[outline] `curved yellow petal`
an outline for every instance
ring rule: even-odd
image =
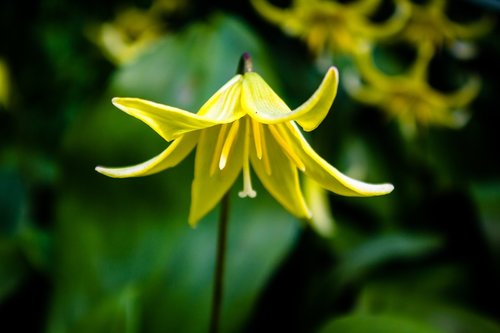
[[[289,11],[281,9],[272,5],[266,0],[251,0],[250,2],[257,11],[264,17],[273,23],[277,24],[281,24],[287,19],[289,15],[288,16]]]
[[[343,78],[343,86],[347,93],[352,97],[367,104],[373,105],[377,105],[382,107],[384,103],[387,99],[387,94],[383,93],[372,85],[368,85],[362,82],[359,74],[353,71],[345,71]]]
[[[395,7],[395,11],[392,16],[383,22],[376,24],[372,23],[368,20],[363,19],[363,24],[358,25],[356,28],[361,32],[363,36],[369,39],[379,39],[383,38],[390,37],[400,32],[408,22],[410,18],[412,13],[411,9],[411,5],[405,0],[395,0],[394,3]]]
[[[254,72],[245,73],[243,81],[241,100],[242,106],[246,113],[259,122],[266,124],[275,124],[292,120],[296,120],[305,130],[310,131],[317,127],[326,116],[335,97],[337,92],[338,82],[338,70],[334,67],[330,67],[325,76],[321,84],[314,94],[304,103],[296,109],[292,111],[258,74]]]
[[[314,151],[303,137],[300,131],[295,124],[291,123],[275,125],[294,151],[305,165],[305,174],[313,179],[326,189],[335,193],[346,196],[373,196],[386,194],[391,192],[394,188],[392,184],[371,184],[362,182],[351,178],[343,174],[323,159]]]
[[[238,105],[241,88],[241,76],[236,76],[220,89],[202,106],[197,114],[169,106],[137,98],[113,98],[112,102],[117,107],[123,111],[143,121],[164,138],[165,140],[170,141],[186,133],[193,131],[210,127],[216,125],[233,122],[245,114]]]
[[[227,142],[227,136],[231,135],[232,130],[224,131],[224,125],[211,127],[201,132],[196,152],[195,163],[195,173],[192,185],[191,205],[189,217],[189,224],[194,227],[206,214],[212,210],[234,183],[242,168],[243,162],[244,137],[246,122],[242,120],[235,137],[231,139],[232,145],[229,150],[226,162],[222,165],[218,164],[221,154],[221,148],[217,141]],[[216,167],[211,167],[215,164]],[[223,131],[222,135],[219,134]]]
[[[359,0],[357,1],[356,1],[345,4],[345,7],[352,11],[365,15],[369,15],[371,14],[377,9],[381,2],[381,0]]]
[[[302,194],[299,182],[297,167],[292,163],[287,155],[282,150],[279,144],[273,138],[268,127],[275,125],[261,126],[260,135],[263,135],[266,139],[263,143],[266,154],[259,158],[256,148],[251,149],[250,155],[252,166],[258,177],[264,186],[271,195],[295,217],[309,219],[312,215],[307,206]]]
[[[451,107],[463,107],[470,103],[474,98],[476,98],[480,91],[481,85],[481,81],[479,77],[475,76],[471,76],[467,82],[460,88],[456,91],[442,96],[446,104]]]
[[[305,198],[312,212],[312,217],[309,222],[315,231],[323,237],[329,237],[333,235],[335,224],[328,198],[328,192],[315,181],[309,177],[304,177],[303,182]]]
[[[493,29],[495,24],[495,20],[490,16],[483,16],[477,21],[465,24],[454,23],[454,22],[448,20],[447,25],[448,23],[453,31],[457,38],[466,39],[472,39],[484,35],[489,32]]]
[[[148,125],[166,140],[170,141],[188,132],[210,127],[222,123],[219,121],[215,121],[184,110],[137,98],[113,98],[112,102],[117,107],[123,111],[139,119]]]
[[[334,67],[330,67],[327,72],[321,84],[312,96],[304,103],[293,111],[295,121],[306,131],[312,131],[322,122],[328,113],[337,93],[339,78],[338,70]]]
[[[176,166],[179,163],[192,151],[198,141],[199,132],[193,132],[180,137],[171,143],[162,153],[147,161],[133,166],[116,168],[111,168],[98,166],[94,169],[104,175],[115,178],[119,178],[136,177],[150,175],[164,170],[168,168]]]

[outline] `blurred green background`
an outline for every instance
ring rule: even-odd
[[[147,11],[152,1],[43,0],[24,1],[2,0],[0,10],[0,332],[30,332],[207,332],[214,261],[217,209],[192,230],[187,224],[194,157],[190,157],[175,168],[150,177],[118,180],[105,177],[93,171],[97,164],[121,166],[141,162],[161,152],[167,144],[145,125],[113,107],[109,100],[115,96],[141,97],[194,111],[233,75],[241,54],[247,50],[253,56],[255,68],[292,108],[306,100],[320,83],[325,69],[303,42],[268,22],[246,1],[172,1],[155,20],[160,23],[151,40],[134,59],[117,60],[98,43],[100,27],[128,8]],[[496,26],[475,41],[476,55],[467,60],[455,59],[440,49],[431,68],[431,80],[454,87],[457,73],[475,73],[482,78],[481,92],[470,106],[470,120],[460,129],[426,126],[413,137],[403,136],[397,123],[381,111],[353,100],[341,87],[330,114],[317,130],[307,135],[313,147],[336,168],[369,181],[394,183],[395,192],[379,198],[349,198],[328,194],[334,223],[332,235],[323,235],[289,215],[258,183],[256,199],[237,199],[238,182],[232,194],[228,257],[222,325],[222,332],[390,332],[500,333],[500,208],[499,109],[497,99],[500,88],[500,28]],[[448,10],[461,19],[475,19],[477,13],[498,17],[500,6],[497,1],[450,1]],[[391,68],[399,68],[409,57],[405,52],[380,53],[379,61]],[[345,57],[333,56],[326,61],[338,66],[342,83]],[[278,6],[287,7],[291,1],[271,1]],[[141,21],[134,18],[124,25]]]

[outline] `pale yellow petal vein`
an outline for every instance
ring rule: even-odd
[[[262,153],[263,155],[262,148],[262,141],[260,124],[257,122],[253,120],[251,120],[253,132],[254,140],[257,156],[260,159],[262,159]]]

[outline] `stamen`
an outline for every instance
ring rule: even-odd
[[[218,163],[221,155],[225,137],[227,130],[228,124],[223,124],[220,129],[219,132],[214,153],[214,157],[213,157],[210,169],[210,176],[213,176],[215,172]]]
[[[251,121],[252,125],[254,139],[256,150],[256,152],[258,159],[262,159],[262,142],[260,126],[261,126],[258,122],[252,119]]]
[[[268,127],[271,133],[279,144],[283,150],[286,154],[299,169],[304,172],[305,170],[305,166],[301,160],[289,145],[279,132],[279,130],[275,127],[279,125],[269,125]]]
[[[262,131],[260,131],[261,135],[262,149],[263,158],[265,170],[268,175],[272,175],[272,171],[269,158],[268,153],[266,142],[266,136],[265,132],[266,132],[264,127],[262,127]]]
[[[270,163],[268,157],[265,136],[265,131],[261,124],[251,118],[252,127],[255,145],[256,149],[256,154],[259,160],[263,159],[265,170],[268,175],[271,175],[271,168]]]
[[[236,121],[232,123],[231,127],[227,136],[224,142],[224,143],[220,157],[219,164],[219,169],[222,170],[225,168],[227,161],[229,155],[232,147],[237,135],[239,127],[239,120],[236,120]]]
[[[249,132],[250,122],[248,119],[245,128],[245,132],[243,158],[243,190],[238,193],[239,197],[243,198],[248,197],[252,198],[256,197],[257,192],[253,190],[251,181],[249,161]]]

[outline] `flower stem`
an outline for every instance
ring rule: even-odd
[[[222,304],[224,281],[225,260],[226,252],[226,244],[228,224],[229,208],[229,190],[221,200],[221,206],[219,220],[217,240],[216,261],[216,265],[214,275],[214,279],[212,301],[212,307],[210,321],[210,328],[209,333],[219,333]],[[253,71],[253,66],[251,58],[248,53],[244,53],[240,59],[237,70],[237,74],[244,74],[244,73]]]
[[[229,192],[224,195],[224,196],[221,202],[221,206],[218,229],[216,257],[216,265],[214,275],[214,279],[212,301],[212,307],[210,327],[210,333],[218,333],[219,331],[222,304],[224,281],[225,260],[226,252],[226,245],[229,210]]]

